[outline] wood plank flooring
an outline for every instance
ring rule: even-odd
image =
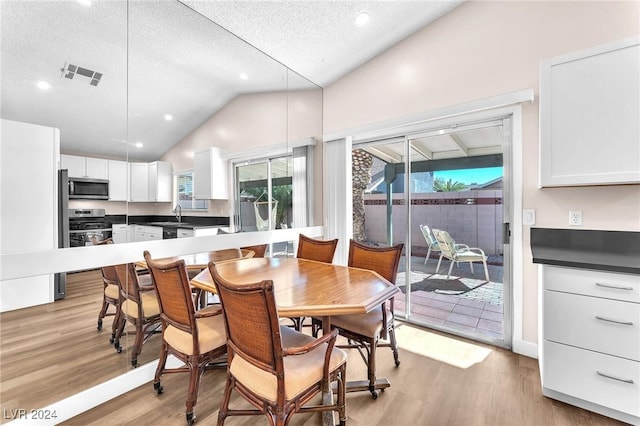
[[[373,401],[368,393],[347,394],[348,425],[356,426],[417,425],[517,425],[522,426],[553,425],[619,425],[623,423],[542,396],[537,360],[521,356],[506,350],[427,330],[423,332],[450,339],[452,343],[466,342],[490,353],[480,362],[463,368],[411,351],[412,341],[404,341],[400,350],[401,365],[395,369],[391,350],[384,348],[378,350],[378,375],[389,379],[392,386]],[[39,408],[103,381],[131,367],[126,353],[117,354],[109,342],[111,317],[106,318],[102,332],[96,330],[97,315],[100,307],[102,286],[98,271],[70,275],[67,299],[49,305],[0,314],[0,406],[3,411],[13,408]],[[163,377],[164,394],[156,395],[151,384],[144,385],[68,421],[63,425],[185,425],[184,406],[188,381],[187,374],[173,374]],[[198,424],[215,424],[226,373],[222,370],[208,370],[203,377],[195,410]],[[352,380],[365,379],[366,367],[356,352],[349,352],[347,379]],[[153,336],[143,347],[139,362],[144,363],[156,358],[159,351],[159,336]],[[225,424],[234,425],[268,424],[264,417],[229,418]],[[319,415],[310,414],[293,416],[292,426],[320,424]],[[234,394],[231,404],[244,405],[243,399]],[[411,327],[400,322],[399,327]]]

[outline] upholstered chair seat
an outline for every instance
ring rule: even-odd
[[[213,316],[208,316],[201,318],[196,318],[196,325],[198,329],[198,345],[201,353],[209,352],[221,346],[226,345],[226,335],[224,329],[224,319],[223,315],[217,315]],[[176,350],[187,355],[194,355],[193,346],[193,334],[182,330],[168,324],[164,332],[164,340],[172,347]]]
[[[285,400],[291,400],[314,384],[320,381],[323,376],[323,359],[327,350],[327,345],[323,344],[305,354],[293,357],[285,357],[283,361],[285,371],[284,384]],[[257,367],[239,356],[235,356],[231,364],[230,369],[231,374],[253,392],[275,404],[277,397],[277,377],[273,374]],[[280,326],[283,347],[300,347],[314,341],[313,337],[298,332],[286,326]],[[336,348],[331,355],[329,363],[329,369],[334,370],[346,361],[347,355],[343,350]]]

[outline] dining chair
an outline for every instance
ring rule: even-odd
[[[482,262],[484,269],[486,281],[490,281],[487,266],[487,257],[482,249],[465,245],[456,244],[449,233],[446,231],[434,229],[433,232],[436,239],[441,250],[441,256],[436,269],[436,273],[438,272],[442,258],[447,258],[450,262],[450,264],[446,279],[449,281],[454,263],[463,262],[467,262],[469,263],[472,275],[474,273],[473,266],[473,262]]]
[[[254,256],[252,257],[259,258],[264,258],[268,245],[269,244],[259,244],[261,245],[257,245],[247,246],[241,247],[241,250],[249,250],[254,252]]]
[[[186,419],[188,426],[195,422],[194,408],[196,404],[201,378],[207,366],[226,353],[227,349],[223,315],[221,308],[196,311],[193,303],[191,290],[184,260],[179,260],[169,263],[161,263],[153,260],[149,252],[145,250],[144,257],[153,280],[158,298],[162,323],[162,343],[160,356],[153,382],[154,388],[159,395],[164,391],[161,381],[161,376],[167,373],[188,372],[190,376],[186,401]],[[167,368],[166,363],[169,353],[185,363],[181,367]]]
[[[122,350],[120,340],[127,321],[135,326],[135,340],[131,352],[131,363],[133,367],[137,367],[137,357],[141,352],[143,343],[152,335],[156,333],[161,324],[159,304],[153,282],[146,285],[141,285],[134,263],[114,265],[117,275],[120,294],[120,310],[121,314],[118,320],[118,329],[116,333],[114,345],[119,354]]]
[[[114,343],[117,326],[117,317],[119,310],[119,290],[115,268],[112,266],[101,267],[101,274],[104,287],[103,292],[103,299],[101,308],[98,315],[97,330],[102,330],[103,323],[103,319],[108,316],[115,316],[112,325],[112,335],[110,339],[110,343]],[[109,238],[98,242],[95,237],[92,239],[93,245],[113,244],[112,238]],[[107,311],[112,305],[115,310],[111,313]]]
[[[380,347],[391,347],[396,367],[400,365],[394,323],[394,299],[390,298],[388,305],[386,302],[365,314],[343,315],[331,316],[331,328],[339,330],[339,334],[348,340],[348,344],[339,347],[357,349],[367,364],[368,374],[368,389],[375,400],[378,396],[377,389],[384,389],[388,384],[376,385],[376,350]],[[395,285],[401,255],[403,248],[403,243],[388,247],[372,247],[350,239],[348,262],[349,267],[372,270]],[[322,319],[312,318],[313,336],[322,328]]]
[[[273,282],[269,280],[256,283],[233,283],[224,279],[217,273],[216,266],[211,262],[209,269],[220,298],[225,319],[228,349],[227,376],[223,398],[219,412],[218,425],[222,425],[228,416],[265,414],[271,425],[287,425],[294,413],[337,411],[341,426],[346,423],[345,393],[346,353],[335,346],[337,330],[317,339],[280,324],[274,294]],[[337,399],[335,403],[309,404],[315,396],[324,390],[331,393],[331,382],[337,382]],[[233,389],[257,409],[230,409],[229,405]]]
[[[303,259],[326,263],[332,263],[339,239],[324,240],[316,239],[299,234],[299,238],[296,257],[302,259]],[[292,317],[287,319],[292,321],[295,329],[301,332],[305,318],[306,317]]]

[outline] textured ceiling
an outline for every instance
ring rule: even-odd
[[[268,1],[262,2],[214,1],[94,1],[91,7],[68,1],[4,1],[0,2],[1,54],[1,118],[56,127],[61,130],[61,149],[65,152],[120,157],[148,161],[156,159],[239,94],[287,89],[287,67],[322,86],[329,84],[458,5],[461,1],[391,1],[387,2],[331,1]],[[73,80],[63,78],[61,70],[67,62],[104,74],[98,87],[89,86],[89,78],[76,75]],[[364,28],[354,25],[355,15],[363,9],[370,13],[371,20]],[[52,85],[48,91],[36,89],[35,84],[43,79]],[[242,71],[250,76],[246,81],[237,77]],[[175,117],[171,122],[163,119],[168,112]],[[143,143],[143,149],[132,148],[135,142]]]

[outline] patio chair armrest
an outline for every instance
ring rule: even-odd
[[[469,250],[470,248],[467,244],[457,243],[455,243],[454,246],[456,250],[464,249]]]
[[[477,253],[483,256],[483,257],[487,257],[486,256],[483,250],[479,248],[475,247],[471,248],[466,249],[471,252]]]

